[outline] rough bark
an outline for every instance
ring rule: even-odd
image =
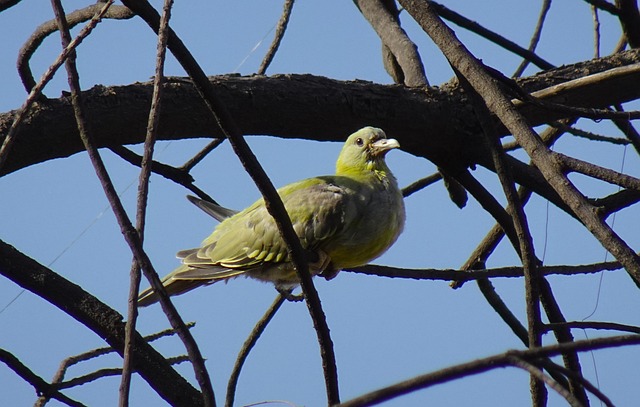
[[[462,91],[454,84],[422,89],[411,89],[397,85],[381,85],[363,81],[340,81],[309,75],[280,75],[271,77],[215,76],[211,81],[222,100],[240,125],[244,134],[266,134],[281,137],[336,141],[363,125],[373,125],[382,127],[401,142],[403,150],[448,166],[463,168],[476,163],[485,164],[490,161],[483,147],[476,118]],[[83,150],[78,134],[69,98],[65,96],[36,104],[26,121],[0,175],[55,158],[67,157]],[[97,145],[103,147],[143,142],[152,91],[152,83],[137,83],[132,85],[110,87],[98,86],[83,92]],[[190,82],[181,78],[173,78],[167,85],[158,138],[163,140],[220,136],[207,109]],[[546,96],[550,100],[572,106],[599,108],[640,98],[640,69],[627,74],[611,77],[576,87],[562,87]],[[608,57],[551,70],[520,80],[519,84],[529,93],[618,67],[631,65],[640,61],[640,51],[634,50]],[[536,125],[563,117],[566,113],[524,104],[519,108],[531,124]],[[0,139],[6,135],[16,112],[0,113]],[[499,128],[502,135],[507,131]]]

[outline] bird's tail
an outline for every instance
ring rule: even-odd
[[[171,296],[179,295],[189,291],[207,283],[206,281],[198,280],[183,280],[171,279],[163,282],[168,295]],[[138,300],[138,307],[145,307],[159,301],[159,295],[150,287],[139,293]]]

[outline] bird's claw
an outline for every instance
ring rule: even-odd
[[[292,294],[293,289],[288,289],[276,288],[279,293],[288,301],[295,302],[300,302],[304,300],[304,293],[296,294]]]

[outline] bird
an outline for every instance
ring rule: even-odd
[[[386,152],[400,147],[398,141],[387,137],[383,130],[369,126],[356,131],[347,138],[337,159],[335,174],[309,178],[289,184],[277,190],[308,259],[310,273],[315,276],[319,274],[328,279],[335,277],[340,270],[364,265],[383,254],[397,239],[404,227],[405,211],[402,193],[394,176],[385,161]],[[220,222],[209,237],[204,240],[200,247],[181,251],[176,255],[183,263],[161,280],[169,296],[182,294],[195,288],[242,275],[271,283],[283,294],[300,284],[286,245],[262,198],[243,210],[238,212],[189,196],[191,201]],[[158,296],[151,287],[139,293],[138,306],[147,306],[158,301]]]

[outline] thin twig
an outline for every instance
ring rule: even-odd
[[[640,327],[631,325],[608,322],[586,321],[569,321],[569,322],[545,324],[543,328],[544,332],[554,330],[559,327],[574,328],[578,329],[611,330],[640,334]]]
[[[63,382],[67,370],[74,365],[87,360],[111,353],[116,352],[116,350],[112,347],[103,347],[65,358],[61,363],[52,380],[52,384]],[[163,337],[174,335],[176,334],[176,330],[172,328],[167,329],[144,337],[144,341],[151,342],[157,340]],[[190,322],[185,325],[189,329],[196,325],[194,322]]]
[[[105,377],[123,375],[123,368],[102,368],[85,375],[80,376],[61,382],[57,386],[61,389],[70,388],[83,385]],[[179,364],[185,362],[190,361],[187,355],[173,357],[167,358],[167,362],[172,365]]]
[[[216,138],[209,143],[200,151],[189,160],[182,165],[180,169],[188,172],[203,159],[212,151],[224,142],[225,138]]]
[[[516,278],[525,276],[524,275],[522,266],[503,267],[484,269],[416,269],[400,268],[371,264],[344,270],[342,271],[374,276],[390,278],[399,278],[419,280],[448,281],[471,281],[486,278]],[[620,263],[616,261],[597,263],[582,265],[571,265],[539,266],[540,273],[544,276],[551,275],[561,275],[566,276],[582,274],[592,274],[607,271],[614,271],[622,269]]]
[[[283,8],[283,12],[277,25],[275,35],[273,41],[257,72],[258,75],[264,75],[272,61],[277,51],[284,36],[290,17],[295,0],[285,0]]]
[[[466,77],[455,71],[461,85],[469,95],[477,117],[484,134],[486,143],[492,157],[496,171],[508,203],[507,211],[511,216],[518,240],[519,252],[523,266],[525,291],[525,301],[528,326],[528,342],[530,348],[539,347],[542,343],[540,306],[539,302],[541,277],[538,268],[538,261],[535,256],[533,241],[521,200],[520,200],[510,172],[504,160],[505,153],[500,144],[499,137],[491,116],[482,99],[469,83]],[[531,389],[533,406],[546,406],[547,393],[543,383],[536,375],[532,374],[531,379]]]
[[[590,382],[581,374],[576,373],[576,372],[561,366],[556,365],[555,367],[558,372],[568,377],[572,381],[579,382],[582,387],[594,395],[603,403],[608,407],[614,407],[614,406],[610,399],[595,386]]]
[[[549,10],[551,5],[551,0],[543,0],[543,2],[536,25],[533,35],[532,35],[528,49],[530,52],[534,52],[540,39],[544,23]],[[530,62],[529,60],[523,58],[523,60],[514,73],[511,77],[520,77]]]
[[[599,17],[598,8],[593,5],[592,4],[591,8],[593,20],[594,51],[594,58],[600,58],[601,35],[600,34],[600,22]]]
[[[586,175],[592,178],[601,180],[624,188],[633,189],[640,192],[640,179],[606,168],[556,152],[553,152],[552,157],[558,162],[559,166],[563,168],[568,172],[575,172]]]
[[[276,313],[285,301],[285,297],[281,294],[279,294],[260,320],[256,324],[249,336],[245,341],[239,353],[235,363],[227,385],[227,391],[225,405],[227,407],[233,407],[238,380],[242,368],[250,352]]]
[[[552,122],[548,124],[553,126],[573,135],[593,141],[599,141],[617,145],[626,145],[630,144],[630,141],[626,139],[607,136],[602,135],[576,128],[577,127],[567,126],[558,122]]]
[[[191,78],[197,90],[217,122],[221,131],[230,142],[236,154],[264,197],[267,210],[273,218],[288,248],[297,272],[318,339],[323,365],[328,404],[337,404],[339,400],[339,392],[336,359],[331,338],[319,297],[308,270],[306,255],[296,234],[282,202],[276,190],[242,136],[242,133],[225,106],[219,98],[205,73],[175,33],[170,29],[168,44],[170,50]],[[145,0],[123,0],[123,3],[143,18],[152,29],[157,32],[159,25],[159,17],[155,9]]]
[[[578,341],[570,343],[553,345],[525,350],[515,350],[461,364],[448,367],[444,369],[412,378],[374,391],[340,404],[335,407],[355,407],[372,406],[391,399],[439,384],[481,373],[491,370],[508,366],[512,366],[512,358],[517,357],[526,361],[535,362],[538,358],[555,356],[568,351],[582,352],[615,347],[635,345],[640,345],[640,335],[626,335],[620,336]]]
[[[178,168],[155,161],[151,161],[151,171],[164,177],[188,189],[202,199],[204,199],[217,204],[215,200],[205,192],[196,186],[195,187],[193,177],[182,167]],[[123,146],[118,145],[109,147],[112,152],[131,164],[140,167],[142,163],[142,157]]]
[[[156,65],[151,106],[147,126],[147,132],[144,145],[144,153],[141,164],[141,169],[139,177],[136,220],[136,229],[139,235],[141,244],[144,240],[145,221],[153,154],[160,117],[161,104],[164,85],[164,66],[167,42],[167,33],[173,0],[165,0],[158,37]],[[137,298],[140,287],[141,277],[141,271],[139,263],[133,258],[130,273],[130,283],[128,301],[128,315],[125,332],[125,342],[119,399],[119,407],[128,407],[132,372],[133,368],[133,349],[135,345],[135,332],[138,313]]]
[[[418,180],[407,186],[402,189],[402,194],[404,198],[409,196],[416,192],[425,188],[430,185],[435,183],[442,179],[442,174],[438,172],[431,175]]]
[[[176,310],[171,303],[148,257],[144,251],[138,233],[132,225],[110,179],[110,177],[98,152],[92,141],[81,96],[79,78],[75,62],[75,51],[72,50],[65,64],[68,72],[72,102],[77,126],[80,136],[117,219],[123,234],[135,257],[158,294],[163,309],[167,315],[172,326],[178,330],[178,334],[184,343],[193,365],[196,377],[203,393],[204,404],[208,406],[214,406],[215,402],[210,380],[202,357],[195,341]],[[66,24],[61,0],[51,0],[58,23],[63,45],[66,49],[71,41],[69,30]]]
[[[0,360],[4,363],[19,376],[28,383],[33,386],[39,396],[49,398],[53,398],[61,402],[70,406],[80,407],[84,407],[85,405],[68,397],[58,391],[56,387],[48,383],[43,379],[34,373],[14,355],[4,349],[0,349]]]
[[[585,405],[572,394],[549,377],[550,376],[545,375],[543,371],[531,363],[518,357],[511,356],[509,365],[520,368],[530,373],[530,375],[534,377],[541,382],[543,382],[554,390],[564,398],[571,406],[578,407],[585,407]]]
[[[545,60],[536,54],[518,45],[512,41],[488,29],[458,13],[449,9],[443,5],[429,0],[430,5],[437,14],[453,23],[479,35],[517,55],[529,61],[544,70],[553,69],[554,65]]]

